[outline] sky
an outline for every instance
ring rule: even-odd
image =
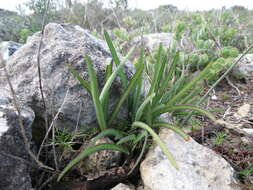
[[[208,10],[214,8],[220,8],[224,6],[228,8],[235,5],[241,5],[247,8],[252,9],[253,9],[253,0],[129,0],[129,6],[132,8],[138,8],[146,10],[157,8],[159,5],[170,4],[177,6],[179,9],[196,10]],[[0,0],[0,8],[11,10],[15,10],[18,4],[23,3],[29,1],[27,0]]]

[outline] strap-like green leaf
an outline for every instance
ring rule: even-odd
[[[109,94],[108,92],[105,96],[104,101],[103,100],[102,105],[105,117],[105,121],[107,121],[108,115],[108,111],[109,111],[108,107],[109,101]],[[113,65],[113,61],[111,61],[111,62],[108,66],[107,64],[105,75],[105,82],[108,80],[112,73]]]
[[[122,69],[122,68],[128,59],[129,57],[133,52],[135,48],[135,45],[128,53],[121,63],[117,66],[116,70],[111,74],[109,78],[106,82],[103,88],[99,98],[102,103],[102,105],[105,100],[106,95],[109,93],[109,90],[113,82],[117,75]]]
[[[169,151],[166,145],[154,131],[153,129],[146,124],[142,122],[137,121],[132,124],[133,127],[137,127],[147,130],[151,136],[152,136],[154,141],[156,142],[163,152],[167,158],[176,169],[180,169],[179,168],[174,158],[173,157],[173,156]]]
[[[195,77],[186,84],[176,95],[172,97],[172,99],[168,100],[170,101],[165,104],[172,105],[173,105],[184,96],[187,92],[189,90],[201,80],[205,79],[206,76],[210,70],[205,68],[203,71],[202,71]],[[208,66],[207,66],[208,68],[210,67]]]
[[[179,52],[178,50],[176,54],[173,58],[173,60],[168,69],[168,73],[167,71],[166,76],[164,80],[163,80],[159,90],[158,99],[162,99],[161,98],[164,94],[166,90],[167,88],[168,90],[168,85],[169,81],[173,78],[173,75],[175,71],[176,67],[178,63],[179,57]]]
[[[90,94],[91,92],[91,90],[90,83],[82,78],[78,73],[72,66],[68,64],[69,65],[67,65],[71,72],[80,83]]]
[[[162,64],[162,55],[163,47],[161,43],[158,50],[158,56],[156,62],[154,66],[155,68],[154,72],[154,76],[151,82],[151,85],[149,90],[148,95],[152,94],[155,90],[157,86],[159,81],[158,82],[159,72],[161,72]]]
[[[108,46],[112,55],[114,61],[117,66],[121,65],[120,64],[120,60],[114,47],[111,39],[107,31],[105,29],[104,32],[104,36]],[[126,89],[127,85],[127,80],[125,75],[122,69],[121,71],[120,69],[119,74],[120,78],[124,89]]]
[[[132,114],[132,121],[134,120],[137,110],[140,104],[141,97],[141,93],[143,81],[143,72],[142,74],[139,78],[137,82],[136,86],[132,93],[133,95],[131,100],[130,101],[131,105],[132,104],[130,108],[131,108],[130,111]],[[141,51],[141,55],[136,64],[137,71],[140,66],[140,65],[144,65],[145,58],[144,57],[144,50],[142,47]]]
[[[102,132],[106,127],[105,116],[103,110],[102,105],[99,99],[99,93],[98,84],[95,71],[94,72],[93,65],[91,60],[87,55],[85,58],[87,65],[89,77],[91,81],[91,92],[93,101],[95,108],[97,118],[99,126]]]
[[[154,118],[164,113],[172,111],[188,109],[195,111],[196,111],[203,114],[204,115],[205,115],[211,119],[211,120],[216,121],[215,117],[208,111],[195,106],[189,105],[176,105],[172,106],[164,105],[161,105],[157,106],[157,107],[153,109],[153,116]]]
[[[131,141],[135,141],[136,139],[136,135],[132,134],[130,135],[129,135],[120,139],[121,140],[117,142],[117,144],[121,144]]]
[[[152,94],[145,99],[137,111],[135,119],[135,121],[139,121],[141,118],[143,111],[148,103],[154,98],[155,94],[154,92],[153,94]]]
[[[120,109],[124,102],[127,98],[129,96],[130,92],[135,85],[141,75],[143,71],[144,66],[142,65],[137,71],[132,78],[127,88],[116,105],[113,111],[109,120],[109,126],[116,117]]]
[[[129,151],[125,148],[123,146],[112,144],[100,144],[98,145],[97,145],[89,147],[82,152],[75,158],[68,163],[68,164],[63,170],[60,174],[57,180],[58,181],[64,176],[67,171],[68,171],[76,164],[86,157],[92,154],[93,153],[103,150],[112,150],[119,151],[124,153],[129,154]]]
[[[142,156],[143,157],[145,150],[147,147],[148,134],[147,136],[146,134],[144,141],[143,145],[142,143],[142,148],[140,154],[137,159],[134,165],[128,173],[129,176],[139,164],[141,160]]]
[[[153,123],[152,126],[155,127],[164,127],[170,129],[174,131],[183,137],[186,141],[190,140],[190,139],[189,135],[184,132],[183,130],[178,127],[174,125],[169,124],[165,122],[155,122],[157,123]]]
[[[116,139],[120,139],[123,138],[124,134],[120,131],[115,129],[106,129],[100,133],[92,139],[90,143],[89,142],[88,146],[93,146],[96,142],[97,140],[105,136],[110,136],[108,135],[112,136],[111,135],[116,137]]]

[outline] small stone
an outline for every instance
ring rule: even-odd
[[[101,150],[103,151],[99,151],[92,154],[87,158],[80,162],[79,162],[77,167],[81,174],[82,174],[89,178],[87,179],[92,179],[96,176],[99,175],[99,172],[102,172],[115,167],[119,166],[119,165],[121,158],[122,153],[118,151],[110,150]],[[105,144],[105,143],[109,144],[113,144],[113,142],[107,137],[103,137],[96,141],[95,145],[101,144]]]
[[[133,186],[126,185],[122,183],[119,184],[110,190],[135,190],[135,187]]]
[[[218,100],[218,97],[216,95],[212,95],[211,98],[211,100]]]

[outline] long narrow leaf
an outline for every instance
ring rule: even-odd
[[[88,146],[93,146],[96,142],[97,140],[105,136],[115,136],[116,139],[120,139],[123,138],[124,134],[122,132],[115,129],[106,129],[100,133],[92,139],[90,143],[89,142]]]
[[[173,77],[173,75],[175,71],[179,58],[179,52],[178,50],[176,54],[173,59],[173,60],[168,69],[168,73],[166,74],[166,78],[162,81],[161,88],[160,86],[158,98],[160,99],[161,98],[168,87],[169,80],[170,81]]]
[[[188,95],[179,102],[179,104],[189,104],[189,101],[195,97],[197,97],[195,96],[203,90],[203,88],[197,88],[193,90],[188,94]]]
[[[210,72],[210,67],[212,67],[208,65],[208,66],[195,77],[185,85],[185,87],[179,91],[180,92],[176,94],[173,98],[169,100],[170,101],[165,104],[169,105],[172,105],[184,96],[187,92],[189,90],[201,80],[205,79],[206,75]]]
[[[164,127],[170,129],[174,131],[183,137],[186,141],[190,140],[190,138],[188,134],[187,134],[182,130],[178,127],[174,125],[171,125],[165,122],[156,122],[155,124],[154,122],[152,126],[155,127]]]
[[[156,62],[154,66],[155,68],[154,72],[154,76],[151,82],[151,85],[149,90],[148,95],[152,94],[155,90],[157,86],[159,81],[158,80],[160,70],[162,66],[162,60],[161,62],[162,56],[162,54],[163,48],[161,43],[159,46],[158,52],[158,56]]]
[[[69,65],[67,65],[71,72],[80,83],[90,94],[91,92],[91,90],[90,83],[82,78],[78,73],[72,66],[68,64]]]
[[[168,91],[164,93],[162,98],[161,103],[165,103],[164,104],[168,103],[173,96],[175,96],[177,89],[180,89],[180,86],[184,86],[183,85],[186,79],[186,76],[182,75],[181,76],[172,86]]]
[[[129,154],[129,151],[125,148],[119,145],[111,144],[100,144],[95,146],[89,147],[81,153],[75,158],[68,163],[68,164],[63,170],[60,174],[57,180],[58,181],[64,176],[67,171],[68,171],[76,164],[86,157],[98,151],[105,150],[112,150],[119,151],[124,153]]]
[[[146,124],[142,122],[137,121],[132,124],[133,127],[137,127],[147,130],[151,136],[152,136],[154,141],[156,142],[163,152],[167,158],[176,169],[180,169],[179,168],[173,156],[169,151],[166,145],[160,138],[153,130],[153,129]]]
[[[148,137],[146,134],[144,141],[143,145],[142,143],[142,148],[140,154],[137,159],[134,165],[128,173],[129,176],[139,164],[141,160],[142,156],[143,157],[146,147],[147,149],[147,143]]]
[[[188,109],[195,111],[196,111],[203,114],[204,115],[205,115],[211,119],[211,120],[216,121],[215,117],[208,111],[205,110],[195,106],[189,105],[177,105],[171,106],[165,105],[161,105],[154,108],[153,112],[153,116],[156,117],[164,113],[171,111],[181,110]]]
[[[143,72],[142,74],[139,78],[137,82],[137,84],[133,92],[133,98],[131,104],[132,102],[132,106],[131,108],[133,109],[129,110],[132,112],[132,121],[134,120],[137,110],[140,104],[141,97],[141,93],[143,80]],[[142,47],[141,51],[141,55],[138,61],[136,67],[138,71],[138,67],[141,67],[139,66],[144,65],[145,58],[144,57],[144,50]]]
[[[153,94],[152,94],[145,99],[137,111],[136,115],[135,120],[136,121],[140,120],[142,115],[143,111],[148,103],[154,98],[155,94],[154,92]]]
[[[114,47],[111,39],[107,31],[105,29],[104,34],[104,36],[108,46],[112,55],[114,61],[117,66],[119,66],[120,62],[120,60]],[[124,89],[126,89],[127,85],[127,80],[125,75],[122,69],[121,71],[120,69],[119,74],[120,78]]]
[[[91,92],[93,101],[95,108],[97,118],[99,125],[99,126],[102,132],[106,127],[105,116],[103,110],[102,105],[99,99],[99,92],[97,80],[95,72],[93,68],[92,62],[90,58],[87,56],[85,57],[86,61],[88,70],[89,77],[91,81]]]
[[[135,85],[141,75],[143,71],[143,64],[141,68],[139,68],[139,69],[134,75],[131,80],[127,88],[124,93],[121,97],[119,101],[116,105],[112,113],[109,121],[109,125],[110,125],[117,115],[120,109],[124,102],[127,98],[129,96],[130,92]]]
[[[129,135],[125,137],[124,136],[121,140],[120,138],[120,141],[117,142],[117,144],[121,144],[131,141],[135,141],[136,139],[136,135],[132,134],[130,135]]]
[[[104,95],[104,102],[103,100],[102,105],[105,117],[105,121],[107,121],[108,116],[108,112],[109,108],[108,110],[109,98],[109,93],[108,93]],[[111,61],[111,62],[108,66],[107,64],[105,75],[105,81],[107,81],[111,75],[112,74],[113,66],[113,61]]]
[[[133,144],[136,144],[144,138],[144,137],[148,135],[147,131],[144,129],[137,135],[135,142],[134,140]]]
[[[128,53],[123,60],[117,67],[116,69],[111,75],[104,86],[101,93],[99,98],[102,104],[105,100],[106,95],[109,93],[109,90],[113,82],[117,75],[122,69],[122,68],[128,59],[131,54],[132,56],[132,54],[135,49],[135,45]]]

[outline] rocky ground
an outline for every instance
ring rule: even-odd
[[[245,190],[251,190],[253,187],[253,132],[253,85],[253,76],[246,79],[238,80],[231,79],[225,80],[218,86],[213,94],[209,99],[208,108],[213,109],[222,109],[223,111],[214,113],[217,119],[221,119],[227,123],[222,126],[215,126],[211,123],[203,121],[199,117],[199,126],[203,127],[203,130],[193,130],[192,135],[198,142],[210,148],[227,160],[236,171],[241,183],[241,188]]]

